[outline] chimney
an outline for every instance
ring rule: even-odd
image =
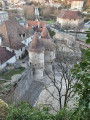
[[[40,21],[38,21],[38,28],[40,28]]]
[[[0,47],[2,42],[2,37],[0,35]]]

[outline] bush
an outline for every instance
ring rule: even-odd
[[[7,109],[7,104],[5,103],[3,103],[5,102],[0,99],[0,120],[5,120],[8,110],[7,111],[8,107]]]
[[[55,32],[50,30],[49,29],[49,33],[51,37],[52,39],[55,34]]]
[[[9,111],[7,116],[6,119],[7,120],[54,120],[54,116],[53,115],[49,113],[48,109],[42,108],[44,109],[34,108],[30,105],[29,104],[24,102],[20,102],[17,106],[13,105],[14,106],[9,106],[8,111]]]

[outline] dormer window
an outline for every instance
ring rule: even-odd
[[[23,34],[19,34],[22,39],[25,37],[25,33]]]
[[[25,33],[24,32],[23,37],[25,37]]]

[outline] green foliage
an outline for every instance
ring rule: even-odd
[[[58,113],[57,111],[56,117],[56,120],[74,120],[73,117],[73,111],[74,110],[70,111],[65,108],[61,109]]]
[[[8,114],[6,118],[6,120],[54,120],[54,115],[50,114],[48,110],[49,109],[44,108],[40,109],[38,108],[34,108],[27,103],[21,102],[16,106],[15,105],[11,106],[10,106],[8,110],[9,110]]]
[[[26,69],[23,67],[21,67],[17,69],[13,69],[5,73],[1,73],[0,76],[0,78],[7,80],[11,80],[11,77],[16,74],[20,74]]]
[[[88,40],[87,38],[86,43],[89,44],[90,42],[90,28],[87,32],[86,30],[87,34]]]
[[[51,37],[52,39],[55,34],[55,32],[50,30],[49,29],[49,33]]]
[[[73,74],[76,78],[77,79],[80,81],[74,85],[74,92],[77,92],[79,96],[79,104],[74,113],[75,115],[76,113],[76,119],[78,115],[78,120],[89,120],[90,116],[90,49],[86,49],[88,50],[83,50],[82,59],[80,63],[75,65],[73,70],[72,71]],[[89,33],[88,36],[87,34],[88,38],[90,38],[90,37]],[[87,39],[89,40],[90,40],[90,39]]]
[[[7,105],[3,102],[2,102],[0,98],[0,120],[5,120],[7,113]]]

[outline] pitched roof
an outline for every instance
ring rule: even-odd
[[[50,36],[46,26],[45,24],[41,33],[41,38],[51,39],[50,38]]]
[[[56,17],[64,19],[82,19],[83,17],[83,16],[80,11],[65,10],[63,8],[60,12],[60,14]]]
[[[20,25],[19,24],[14,18],[12,19],[12,18],[7,21],[3,22],[0,26],[0,33],[2,36],[2,41],[3,39],[2,44],[4,46],[10,47],[12,49],[16,49],[17,50],[24,46],[25,45],[20,42],[30,36],[29,32],[26,30]],[[23,38],[19,35],[24,34],[25,34],[25,37]],[[14,45],[17,47],[12,46]]]
[[[8,50],[7,49],[0,46],[0,64],[2,64],[11,58],[15,55],[14,53]]]
[[[71,0],[74,1],[85,1],[83,0]]]
[[[41,32],[45,24],[45,22],[41,21],[32,21],[28,20],[25,25],[24,28],[27,29],[31,29],[33,27],[37,27],[36,30],[37,31]],[[38,23],[40,27],[39,29],[38,27]]]
[[[39,40],[37,33],[38,32],[35,32],[31,43],[30,42],[29,51],[34,52],[40,52],[44,51],[44,47],[43,46]]]
[[[51,39],[48,31],[46,25],[45,25],[41,34],[41,39],[40,40],[43,45],[45,48],[45,50],[51,51],[55,48],[55,44],[53,43]]]

